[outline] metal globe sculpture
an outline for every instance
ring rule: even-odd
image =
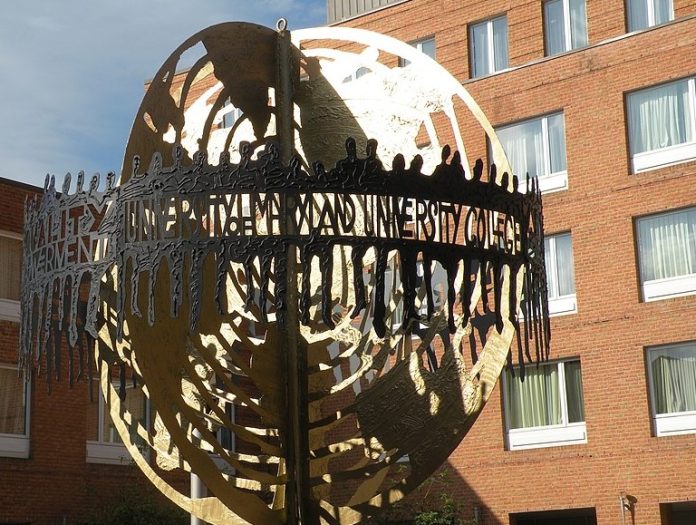
[[[519,361],[546,353],[549,339],[544,272],[541,198],[535,183],[514,177],[491,126],[464,88],[435,62],[393,38],[353,29],[319,28],[289,33],[281,22],[277,31],[245,23],[227,23],[208,28],[187,40],[169,57],[151,81],[132,128],[120,176],[93,177],[86,188],[82,173],[73,187],[68,175],[59,194],[53,178],[47,178],[44,199],[27,203],[22,306],[22,358],[26,367],[43,366],[49,381],[63,369],[97,370],[116,430],[142,471],[171,501],[209,523],[358,523],[407,495],[443,463],[475,422],[506,362],[516,332]],[[195,473],[209,491],[203,498],[181,493],[164,480],[160,469]],[[462,130],[485,132],[490,145],[490,168],[467,158]],[[131,384],[137,384],[151,404],[152,421],[142,420],[125,404]],[[465,366],[464,353],[473,355],[473,368]]]

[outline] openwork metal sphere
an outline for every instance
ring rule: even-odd
[[[406,44],[378,34],[347,28],[318,28],[288,33],[244,23],[228,23],[208,28],[187,40],[168,58],[151,81],[132,128],[120,181],[71,190],[69,179],[61,196],[50,179],[43,203],[28,206],[24,310],[23,339],[25,362],[38,347],[40,358],[53,363],[61,350],[50,345],[51,326],[67,323],[70,348],[95,340],[94,357],[114,424],[137,465],[164,494],[187,511],[210,523],[357,523],[407,495],[443,463],[472,426],[491,393],[508,356],[522,311],[526,322],[517,343],[519,353],[545,352],[549,334],[546,320],[541,201],[536,185],[514,178],[491,125],[464,88],[439,65]],[[49,267],[37,255],[54,241],[42,228],[61,230],[64,217],[86,217],[73,225],[78,241],[88,240],[83,258]],[[161,476],[161,469],[194,472],[208,489],[206,498],[180,493]],[[473,130],[485,133],[490,144],[491,169],[467,157],[464,138]],[[139,389],[149,401],[151,421],[133,411],[129,398]],[[474,356],[472,368],[466,366],[464,356]]]

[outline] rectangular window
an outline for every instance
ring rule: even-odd
[[[587,33],[587,21],[585,0],[549,0],[544,3],[544,22],[546,53],[549,56],[586,46],[588,42]]]
[[[514,173],[521,181],[525,181],[527,173],[530,177],[537,177],[541,191],[546,192],[557,191],[567,189],[568,183],[566,164],[566,151],[563,113],[556,113],[551,115],[535,118],[496,128],[495,132],[500,141]],[[524,183],[520,190],[524,191]]]
[[[222,109],[222,118],[221,127],[226,129],[230,128],[240,119],[242,115],[242,111],[231,103],[229,97],[225,102]]]
[[[544,243],[547,284],[548,288],[549,310],[550,314],[559,314],[572,313],[577,311],[575,287],[574,265],[572,248],[571,235],[567,233],[545,237]]]
[[[434,37],[427,38],[409,43],[418,50],[434,60],[436,59],[436,46]],[[407,60],[399,57],[399,67],[404,67],[411,63]]]
[[[594,508],[586,509],[568,509],[548,511],[518,513],[510,514],[510,525],[597,525],[596,513]]]
[[[508,446],[510,450],[546,447],[583,443],[587,442],[580,360],[569,360],[526,367],[524,383],[519,380],[519,368],[515,368],[515,378],[508,369],[504,374],[503,391],[505,406]]]
[[[5,457],[29,458],[29,432],[28,423],[29,419],[28,386],[23,378],[23,374],[18,374],[17,366],[0,364],[0,456]]]
[[[6,320],[15,322],[19,322],[19,315],[20,311],[19,307],[21,274],[22,250],[22,241],[20,235],[7,232],[0,232],[0,268],[2,268],[2,272],[0,272],[0,320]]]
[[[91,403],[88,407],[86,456],[88,462],[114,464],[130,464],[131,458],[118,433],[110,417],[110,406],[104,399],[97,381],[95,381],[95,386],[98,390],[98,402]],[[135,387],[129,382],[126,386],[127,390],[126,397],[122,404],[123,409],[130,413],[134,421],[147,428],[149,420],[148,409],[145,396],[140,386]],[[119,387],[119,382],[115,381],[113,385],[117,391]],[[133,436],[137,443],[141,438]]]
[[[696,293],[696,207],[636,219],[636,229],[640,275],[644,301],[651,301],[692,294]]]
[[[508,68],[508,36],[506,15],[471,25],[469,37],[471,53],[471,64],[472,78],[484,76]]]
[[[670,21],[674,19],[672,0],[627,0],[627,19],[629,32],[640,30]]]
[[[656,436],[692,433],[696,433],[696,343],[685,343],[649,349],[647,353],[652,412]]]
[[[639,172],[687,161],[696,158],[696,80],[691,78],[640,90],[627,95],[627,104],[630,147],[633,171]]]

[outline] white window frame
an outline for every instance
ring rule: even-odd
[[[691,295],[696,294],[696,273],[666,278],[643,281],[641,275],[641,266],[640,255],[638,255],[638,273],[641,283],[641,289],[644,302],[650,302]],[[636,218],[635,231],[636,242],[639,242],[639,234],[638,223],[642,220],[681,211],[682,210],[670,210],[665,212]]]
[[[20,301],[4,298],[0,298],[0,320],[8,321],[18,323],[20,322]],[[0,230],[0,236],[12,239],[23,241],[23,236],[16,233],[3,230]]]
[[[539,188],[542,193],[550,193],[558,191],[568,190],[567,154],[566,150],[566,169],[556,172],[551,172],[550,141],[548,130],[548,119],[556,115],[563,115],[563,131],[565,136],[565,116],[563,111],[548,114],[538,117],[533,117],[509,124],[496,127],[496,131],[505,128],[535,120],[541,120],[542,132],[542,136],[543,160],[546,173],[536,177]],[[519,181],[518,191],[525,193],[527,190],[526,174],[516,174]],[[492,158],[492,152],[489,151],[489,157]]]
[[[98,431],[97,440],[86,440],[86,461],[89,463],[123,465],[130,465],[132,461],[131,455],[125,445],[121,443],[112,443],[104,440],[104,425],[105,419],[111,416],[107,413],[106,404],[99,380],[95,378],[95,382],[98,389]],[[145,426],[149,430],[151,417],[149,399],[145,398]],[[149,449],[146,449],[144,456],[149,458]]]
[[[435,35],[429,37],[423,38],[415,41],[409,42],[409,46],[410,45],[420,52],[424,54],[433,60],[436,60],[436,55],[431,57],[426,53],[423,52],[423,43],[432,41],[436,50],[436,45]],[[399,67],[404,67],[410,64],[409,61],[399,56],[399,61],[398,63]]]
[[[545,48],[546,56],[556,56],[561,53],[569,52],[575,49],[580,49],[587,46],[583,46],[576,48],[572,48],[572,39],[571,30],[572,26],[571,21],[570,0],[562,0],[563,16],[564,38],[564,50],[558,53],[550,54]],[[548,46],[548,27],[546,22],[546,18],[544,15],[544,30],[545,46]],[[587,2],[585,2],[585,26],[587,31]],[[547,0],[544,3],[543,8],[545,12]],[[588,35],[586,33],[586,39],[588,39]]]
[[[656,437],[661,437],[675,435],[693,434],[696,433],[696,411],[680,412],[664,414],[656,414],[656,404],[653,384],[652,363],[650,357],[651,353],[662,352],[666,350],[683,348],[696,346],[696,342],[689,343],[680,343],[647,348],[646,353],[647,368],[649,385],[648,384],[654,433]]]
[[[658,25],[655,20],[655,0],[626,0],[626,20],[627,30],[631,32],[635,32],[647,29]],[[631,7],[634,3],[639,1],[647,5],[648,25],[645,27],[633,29],[629,28]],[[671,14],[668,20],[662,23],[674,20],[674,5],[673,0],[668,0],[670,5],[670,12]]]
[[[343,79],[342,83],[349,83],[357,80],[363,76],[371,72],[370,68],[363,66],[359,66],[349,75]]]
[[[474,51],[470,59],[470,65],[472,74],[472,78],[481,78],[509,68],[509,56],[507,57],[508,61],[508,67],[498,70],[497,71],[495,64],[495,53],[493,24],[496,20],[505,19],[507,28],[507,18],[505,14],[503,14],[471,25],[469,32],[469,45]],[[475,48],[473,44],[473,32],[474,28],[485,24],[486,26],[487,39],[488,47],[487,60],[489,71],[487,74],[474,75],[475,53]]]
[[[31,402],[31,391],[29,382],[22,377],[23,392],[25,407],[25,421],[23,434],[10,434],[0,433],[0,457],[5,457],[25,459],[29,458],[30,452],[30,428]],[[7,369],[17,372],[18,368],[17,364],[8,364],[0,363],[0,368]]]
[[[577,302],[576,293],[561,296],[560,294],[553,298],[549,298],[548,302],[549,314],[553,316],[567,315],[577,313]],[[547,275],[547,282],[552,282],[558,285],[557,263],[556,239],[561,236],[568,235],[571,239],[571,252],[572,250],[572,237],[570,232],[549,235],[545,238],[549,241],[550,249],[550,253],[545,252],[545,257],[548,261],[551,255],[552,261],[549,261],[552,274],[550,279]]]
[[[241,109],[233,105],[229,99],[228,99],[223,106],[218,116],[219,120],[219,125],[224,129],[231,129],[240,118],[242,117],[243,113]],[[232,118],[232,122],[228,124],[226,121],[228,118]]]
[[[504,378],[501,382],[502,386],[507,448],[511,451],[581,444],[587,443],[586,422],[568,423],[568,412],[564,365],[567,362],[579,361],[579,359],[565,359],[555,362],[542,364],[539,366],[551,366],[555,364],[558,368],[558,377],[559,397],[561,401],[561,424],[517,429],[510,429],[510,420],[509,394]]]
[[[690,112],[686,116],[691,133],[692,141],[639,153],[631,154],[631,159],[633,172],[636,173],[662,168],[696,159],[696,78],[687,78],[689,106]],[[661,85],[653,85],[631,92],[636,93],[646,89],[652,89]],[[626,108],[627,114],[626,122],[628,122],[628,115],[629,107],[628,98],[632,93],[628,93]],[[674,82],[684,81],[681,79]],[[630,143],[628,148],[631,149]]]

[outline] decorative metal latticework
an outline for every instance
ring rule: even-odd
[[[331,115],[350,115],[350,98],[340,93],[345,71],[323,75],[337,64],[322,63],[318,51],[291,46],[287,32],[235,23],[212,27],[189,39],[156,74],[133,127],[119,184],[110,173],[104,186],[95,175],[85,190],[82,173],[73,192],[69,175],[58,194],[53,178],[47,178],[44,199],[27,203],[22,306],[22,360],[45,368],[49,382],[53,376],[98,370],[114,424],[139,467],[164,494],[190,512],[211,523],[357,523],[411,492],[447,458],[473,424],[496,382],[516,332],[520,364],[531,357],[530,340],[538,359],[547,353],[549,337],[544,270],[541,196],[534,180],[517,181],[503,157],[485,173],[481,159],[467,172],[464,152],[434,143],[408,159],[364,136],[344,133],[370,127],[357,116],[334,129],[332,139],[324,131]],[[207,497],[190,497],[175,490],[150,466],[144,449],[152,449],[157,466],[198,474],[210,493]],[[155,415],[153,422],[136,418],[122,402],[130,379],[141,385]],[[173,78],[182,52],[202,43],[206,51],[176,87]],[[349,34],[418,63],[423,60],[394,41],[362,32]],[[227,130],[215,122],[230,100],[243,116]],[[193,85],[211,75],[218,81],[196,102],[186,101]],[[456,91],[487,132],[491,127],[459,86]],[[167,162],[161,155],[168,140],[179,140]],[[359,68],[369,49],[347,63]],[[469,351],[474,364],[467,370],[463,353]],[[493,139],[494,156],[502,151]],[[140,159],[152,159],[145,170]]]

